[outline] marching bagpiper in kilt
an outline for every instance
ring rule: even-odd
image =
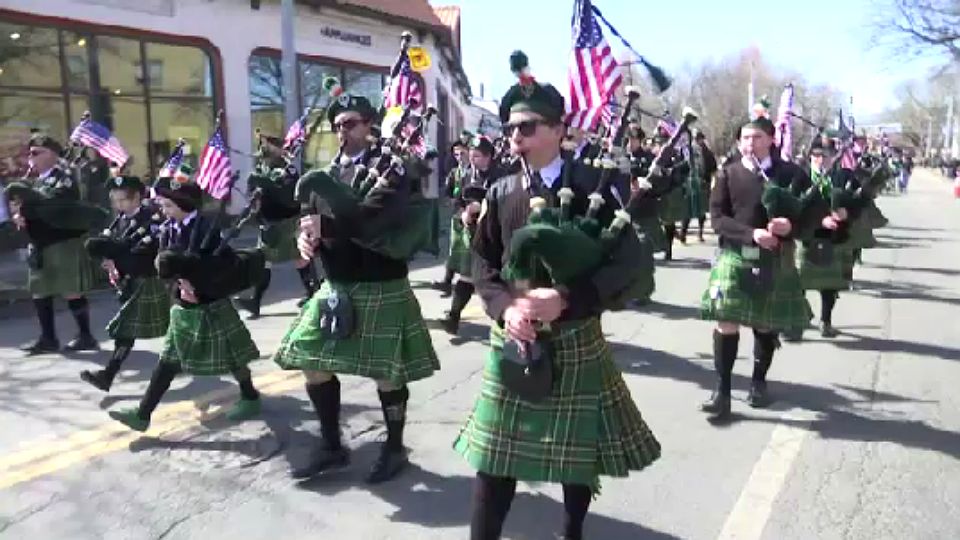
[[[137,431],[145,431],[149,426],[152,414],[177,374],[213,376],[231,374],[238,382],[241,397],[226,414],[228,419],[238,421],[251,418],[259,414],[261,407],[260,393],[254,387],[248,364],[259,357],[259,351],[228,297],[239,287],[231,285],[248,273],[222,264],[226,258],[218,255],[221,237],[220,230],[210,218],[199,213],[202,206],[202,190],[197,184],[162,178],[154,188],[162,213],[167,218],[162,227],[156,266],[161,278],[176,277],[176,302],[170,310],[170,319],[159,362],[152,375],[146,391],[138,408],[109,412],[112,418]],[[259,271],[263,265],[262,257],[259,261]]]
[[[258,226],[257,247],[263,251],[267,262],[267,266],[262,278],[254,287],[250,298],[235,298],[236,305],[249,313],[248,319],[259,319],[263,297],[272,282],[272,264],[293,261],[305,293],[298,303],[298,307],[303,307],[319,286],[316,277],[312,274],[309,262],[301,257],[296,244],[299,216],[299,206],[294,199],[294,189],[297,177],[289,171],[281,154],[282,141],[275,137],[261,135],[258,169],[248,177],[247,190],[250,194],[257,193],[256,209]]]
[[[667,181],[660,190],[659,209],[659,215],[662,226],[664,238],[664,260],[669,261],[673,259],[672,249],[674,240],[678,237],[677,232],[677,222],[681,223],[690,218],[687,197],[687,187],[690,170],[690,161],[680,152],[674,152],[671,156],[671,160],[666,166],[663,178]],[[652,151],[656,156],[671,135],[663,128],[658,126],[658,132],[654,139]]]
[[[698,241],[704,242],[704,228],[709,207],[709,202],[712,180],[717,170],[717,160],[711,149],[707,146],[705,134],[701,130],[693,129],[693,141],[690,148],[690,169],[687,179],[685,195],[687,203],[688,211],[682,222],[679,239],[685,245],[691,219],[696,218],[698,222]]]
[[[469,149],[473,137],[468,131],[464,131],[459,139],[451,145],[450,150],[454,165],[447,175],[445,182],[445,191],[452,204],[452,212],[449,225],[450,229],[448,255],[445,267],[444,279],[431,284],[434,289],[441,291],[441,298],[453,295],[453,281],[458,272],[461,276],[470,273],[462,270],[469,268],[470,247],[469,242],[461,220],[461,215],[462,190],[469,181],[472,174]]]
[[[114,351],[106,367],[95,372],[84,370],[80,375],[84,381],[103,391],[109,391],[114,379],[133,347],[136,339],[150,339],[164,336],[168,328],[171,304],[170,291],[157,276],[155,261],[159,246],[159,234],[162,217],[158,208],[143,199],[145,186],[138,177],[118,176],[107,181],[111,205],[118,214],[110,227],[104,230],[102,236],[87,239],[86,250],[95,259],[100,259],[110,281],[117,289],[120,309],[107,326],[108,336],[114,340]]]
[[[640,242],[630,226],[612,253],[567,286],[540,286],[540,281],[525,290],[504,273],[516,234],[527,226],[531,197],[552,200],[569,195],[573,217],[585,214],[587,198],[599,186],[599,170],[562,157],[564,99],[552,85],[539,84],[526,76],[523,53],[514,53],[510,63],[522,79],[502,98],[501,113],[515,154],[524,155],[532,174],[513,174],[499,179],[486,194],[474,244],[474,281],[488,315],[494,320],[490,353],[485,364],[482,386],[473,411],[453,446],[477,471],[470,538],[480,540],[499,538],[519,480],[562,483],[564,492],[565,538],[579,539],[591,499],[597,491],[600,475],[625,476],[632,470],[640,470],[660,457],[660,446],[644,422],[623,381],[601,330],[600,314],[634,282]],[[537,401],[508,386],[509,374],[524,368],[507,359],[507,349],[514,351],[540,343],[534,320],[551,326],[544,346],[554,351],[546,365],[538,364],[537,373],[553,372]],[[609,189],[605,189],[599,224],[610,224],[616,203]],[[630,193],[627,181],[616,173],[612,183],[621,194]],[[541,247],[547,252],[572,247],[560,241]],[[565,174],[572,190],[562,194]],[[559,264],[577,263],[568,259]]]
[[[361,243],[360,234],[375,238],[400,229],[411,210],[410,202],[417,179],[409,166],[403,176],[380,182],[345,215],[335,214],[334,204],[311,192],[309,215],[301,218],[298,245],[304,258],[316,258],[322,264],[326,279],[318,292],[307,302],[288,330],[273,358],[282,369],[304,371],[306,390],[320,421],[322,439],[313,451],[309,464],[291,470],[292,477],[302,479],[348,465],[349,454],[340,437],[341,386],[337,375],[358,375],[375,380],[387,429],[387,439],[365,480],[370,483],[385,482],[399,473],[408,463],[403,437],[409,393],[407,384],[431,376],[440,366],[418,303],[408,281],[408,260],[388,256]],[[326,111],[340,141],[342,158],[336,159],[331,171],[310,171],[300,180],[302,184],[313,175],[331,176],[326,180],[350,190],[347,171],[360,172],[376,166],[368,141],[376,112],[366,98],[344,94]]]
[[[798,269],[803,289],[819,291],[821,298],[821,335],[826,338],[836,337],[839,333],[833,326],[833,311],[841,290],[849,289],[852,272],[848,273],[845,268],[847,261],[853,259],[853,249],[850,244],[851,225],[860,217],[863,204],[861,199],[854,195],[860,186],[852,171],[838,167],[827,168],[822,145],[818,139],[812,142],[810,150],[810,176],[815,192],[814,203],[811,207],[811,222],[820,224],[804,238],[798,251],[797,260]],[[803,336],[800,332],[784,335],[787,340],[798,340]]]
[[[40,328],[39,339],[21,348],[31,355],[59,351],[60,345],[55,329],[53,300],[55,296],[64,296],[78,327],[78,335],[66,345],[66,349],[72,351],[98,350],[99,344],[90,332],[89,303],[84,294],[95,285],[95,266],[83,247],[84,239],[92,229],[103,227],[108,215],[103,209],[81,202],[79,187],[69,164],[60,158],[64,148],[50,136],[37,134],[31,138],[29,144],[29,167],[40,174],[34,182],[14,182],[5,189],[14,223],[29,237],[28,274],[28,289],[32,296]]]
[[[471,141],[469,150],[470,170],[469,176],[463,179],[455,197],[453,218],[451,222],[451,250],[447,268],[452,269],[457,276],[457,281],[452,288],[451,307],[442,323],[444,328],[449,334],[456,335],[459,329],[460,318],[463,310],[469,302],[474,292],[472,277],[472,254],[471,245],[484,196],[491,183],[502,175],[500,167],[493,163],[494,146],[488,138],[479,135]],[[453,247],[456,243],[457,249]]]
[[[710,399],[701,406],[713,421],[726,420],[730,417],[732,373],[738,350],[740,325],[752,328],[755,337],[753,374],[748,400],[752,407],[765,407],[769,402],[766,379],[775,351],[779,346],[778,333],[804,328],[810,320],[810,309],[804,297],[794,260],[794,236],[800,233],[803,217],[797,196],[810,186],[810,180],[798,166],[781,160],[771,152],[775,127],[767,117],[761,116],[741,127],[738,144],[741,157],[725,164],[719,174],[710,198],[711,222],[719,237],[719,253],[701,301],[701,318],[718,321],[713,336],[714,362],[719,378],[717,387]]]

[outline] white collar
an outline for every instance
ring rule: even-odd
[[[539,173],[543,182],[547,187],[552,189],[557,180],[561,176],[563,164],[563,160],[562,156],[558,154],[556,158],[548,165],[540,169]]]
[[[180,227],[184,227],[189,225],[198,215],[198,211],[195,210],[185,216],[183,220],[176,224]]]
[[[358,154],[351,156],[351,159],[355,165],[361,163],[366,153],[366,150],[361,150]]]
[[[574,151],[574,155],[575,159],[580,159],[584,150],[588,146],[588,142],[585,138],[580,141]]]
[[[744,167],[753,172],[756,172],[756,166],[754,160],[746,156],[742,156],[741,161]],[[765,159],[760,162],[760,167],[764,170],[769,170],[772,166],[772,157],[768,155]]]
[[[43,179],[49,177],[54,169],[57,167],[53,166],[39,175],[38,178]]]

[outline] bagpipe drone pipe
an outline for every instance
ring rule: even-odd
[[[355,164],[340,152],[329,170],[315,169],[304,174],[296,185],[296,199],[302,204],[313,206],[311,199],[315,197],[321,202],[316,209],[336,221],[345,231],[349,231],[351,241],[365,248],[393,259],[407,260],[430,245],[433,214],[433,206],[421,195],[420,182],[428,168],[417,151],[426,126],[437,110],[430,106],[425,114],[417,117],[414,126],[410,128],[411,107],[407,106],[388,136],[376,141],[372,150],[379,155],[370,165]],[[340,180],[341,174],[350,172],[348,168],[352,168],[352,178],[348,183]]]

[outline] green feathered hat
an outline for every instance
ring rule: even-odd
[[[561,122],[565,112],[565,105],[564,98],[556,88],[547,83],[543,84],[537,83],[529,71],[528,58],[523,52],[518,50],[511,54],[510,59],[511,70],[519,79],[518,83],[511,87],[502,98],[499,111],[501,121],[507,123],[512,112],[530,112],[538,114],[546,120],[554,122]]]
[[[337,96],[327,109],[327,119],[332,125],[338,114],[351,111],[359,113],[365,122],[372,122],[377,115],[377,111],[366,97],[344,93]]]
[[[105,183],[105,188],[110,191],[118,189],[142,193],[145,187],[145,186],[139,177],[129,176],[118,176],[108,179]]]

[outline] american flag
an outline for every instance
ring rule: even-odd
[[[283,150],[286,151],[301,143],[305,139],[306,133],[306,123],[309,111],[305,111],[303,115],[294,122],[289,128],[284,140],[283,146]]]
[[[570,126],[584,130],[594,130],[597,124],[602,118],[610,98],[622,81],[619,67],[594,15],[590,0],[577,0],[575,4],[573,26],[573,44],[568,71],[569,95],[567,102],[567,116]]]
[[[664,133],[669,137],[672,137],[679,127],[676,121],[670,116],[669,112],[665,112],[662,118],[658,119],[657,126],[657,131]]]
[[[423,90],[417,78],[411,68],[410,58],[406,53],[402,53],[392,71],[390,81],[384,93],[384,108],[409,105],[415,109],[423,103]]]
[[[224,198],[229,194],[232,181],[232,173],[229,152],[224,142],[220,128],[218,127],[201,154],[199,170],[196,175],[196,183],[213,197],[219,200]]]
[[[179,170],[183,160],[185,141],[179,141],[163,167],[160,171],[159,177],[173,177]]]
[[[84,119],[80,123],[74,130],[70,136],[70,140],[95,149],[102,157],[115,163],[122,167],[130,157],[119,141],[105,126],[88,119]]]

